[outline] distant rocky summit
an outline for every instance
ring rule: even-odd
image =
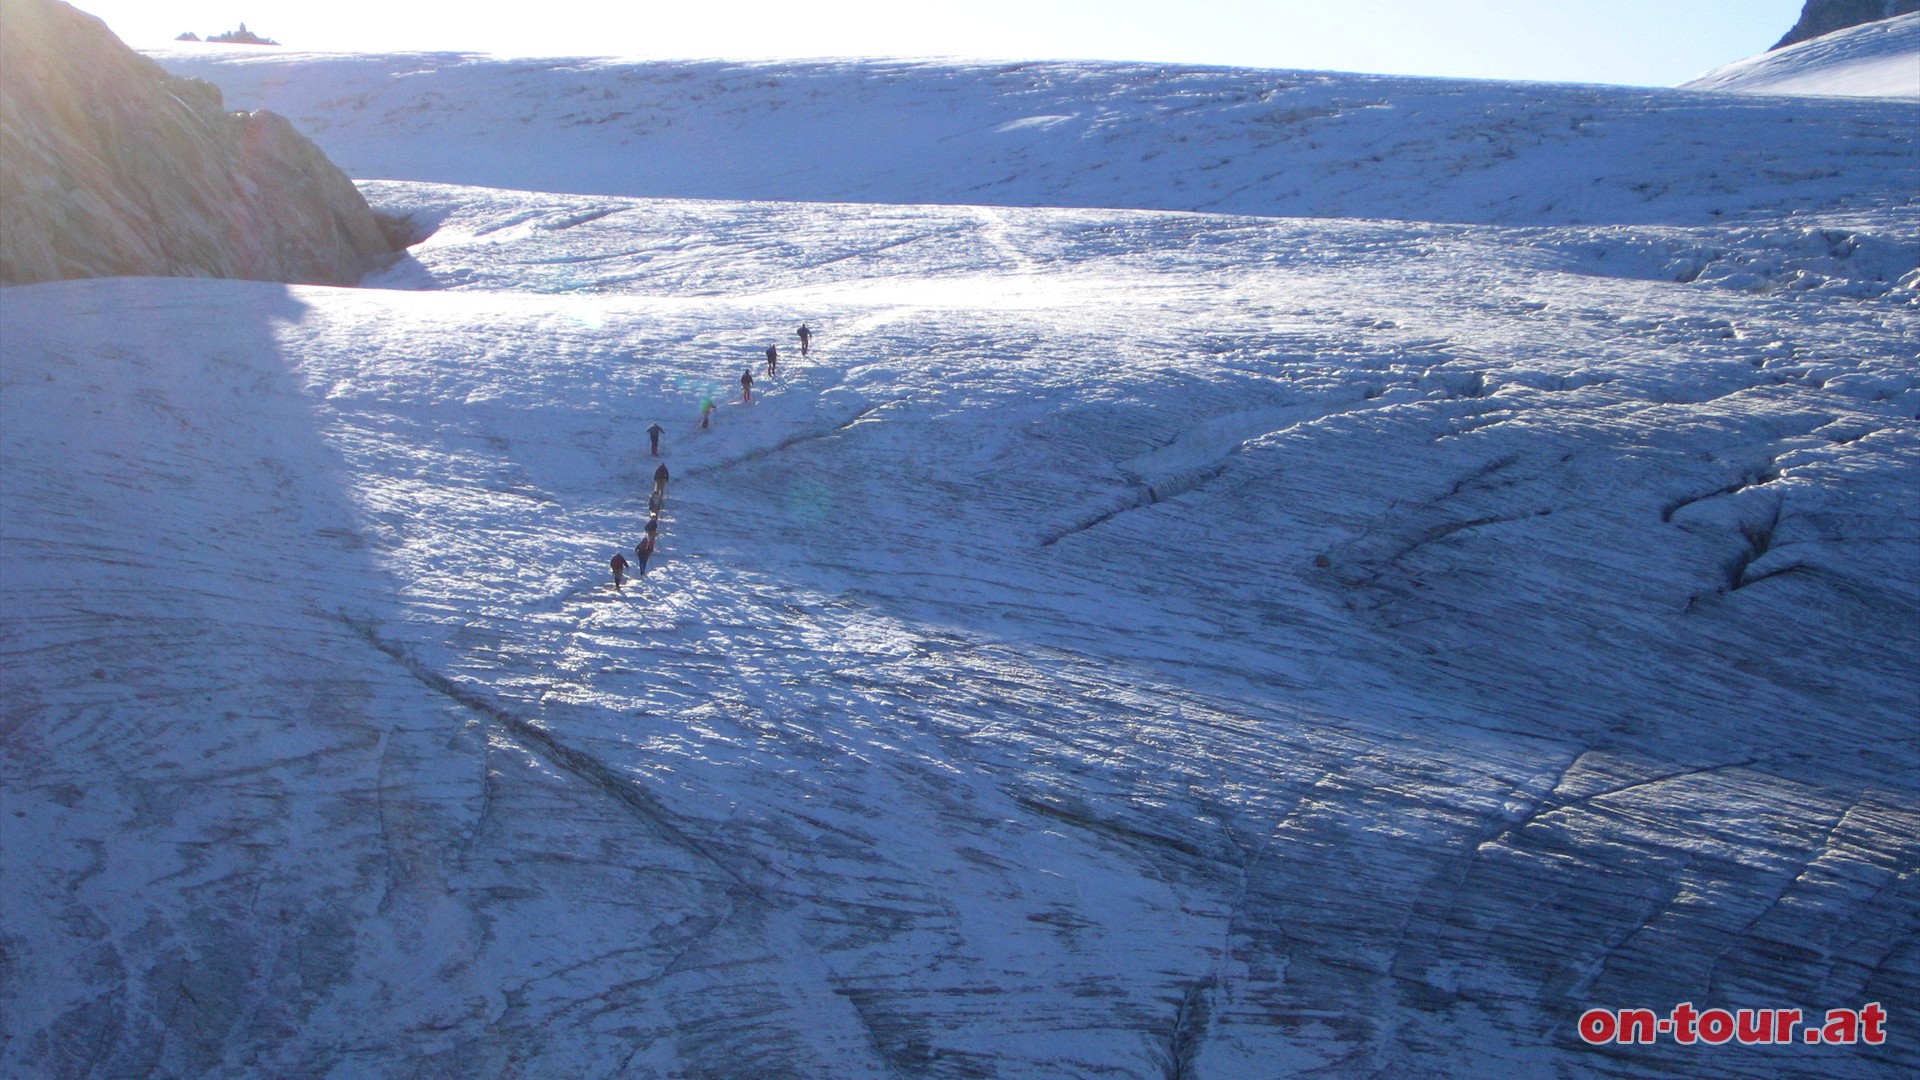
[[[1920,0],[1807,0],[1797,24],[1772,48],[1779,49],[1853,26],[1895,17],[1920,11]]]
[[[226,277],[322,284],[352,284],[388,259],[396,246],[354,185],[316,146],[275,113],[227,111],[216,88],[201,80],[178,78],[128,48],[99,20],[56,0],[0,0],[0,286],[77,277],[132,275]]]
[[[269,38],[262,37],[248,30],[246,25],[243,21],[236,30],[212,36],[205,40],[210,43],[278,46],[279,42]]]

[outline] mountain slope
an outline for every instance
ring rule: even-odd
[[[349,179],[279,115],[229,113],[213,85],[171,76],[118,41],[100,21],[53,0],[0,0],[0,193],[7,210],[0,222],[0,283],[17,284],[71,277],[143,274],[239,277],[349,284],[385,261],[394,246]]]
[[[1684,84],[1685,89],[1750,93],[1920,99],[1920,13],[1840,30],[1787,47],[1718,68]]]
[[[1920,12],[1920,0],[1807,0],[1800,17],[1789,31],[1773,48],[1777,50],[1852,27]]]

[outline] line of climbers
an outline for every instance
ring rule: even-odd
[[[616,551],[611,558],[610,563],[616,591],[622,591],[626,572],[630,565],[636,566],[639,577],[645,578],[648,563],[654,552],[658,537],[669,471],[663,461],[656,469],[654,475],[654,486],[648,502],[649,518],[644,530],[645,536],[635,548],[635,563],[629,564],[623,553]],[[654,438],[657,447],[657,434]]]
[[[635,561],[630,563],[622,552],[616,551],[610,560],[615,591],[622,592],[627,571],[630,566],[636,567],[638,576],[645,578],[647,566],[655,550],[670,472],[663,461],[654,471],[654,487],[648,501],[649,519],[645,527],[645,536],[635,548]],[[645,431],[649,437],[651,457],[661,457],[660,441],[666,430],[656,421]],[[770,344],[765,351],[765,372],[768,379],[777,378],[779,357],[776,346]],[[753,372],[750,368],[743,371],[740,380],[743,403],[752,403]],[[702,401],[700,429],[709,429],[715,404],[710,396]],[[808,356],[812,331],[804,322],[797,330],[802,356]]]

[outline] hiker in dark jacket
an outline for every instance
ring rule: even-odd
[[[645,578],[648,563],[655,549],[655,536],[650,532],[636,548],[638,575]]]
[[[628,564],[621,553],[615,552],[611,558],[610,563],[616,591],[622,591],[624,577]]]
[[[645,431],[650,436],[650,449],[652,456],[660,457],[660,439],[666,430],[656,422]]]
[[[663,462],[656,469],[654,473],[655,491],[663,496],[670,476],[667,467]]]
[[[803,323],[799,328],[797,332],[801,347],[801,355],[804,357],[808,355],[809,344],[811,332],[807,325]]]
[[[774,345],[769,345],[766,350],[766,373],[769,378],[775,377],[776,373],[778,358],[777,349]]]
[[[743,401],[748,402],[752,402],[751,391],[752,385],[754,381],[750,370],[744,370],[740,380],[743,391]]]

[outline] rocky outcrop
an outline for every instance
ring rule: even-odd
[[[1920,11],[1920,0],[1807,0],[1796,25],[1772,49],[1779,49],[1853,26]]]
[[[228,277],[322,284],[351,284],[388,259],[395,245],[351,181],[285,119],[270,112],[230,113],[212,84],[173,76],[124,45],[101,21],[54,0],[0,0],[0,286],[77,277],[132,275]]]
[[[249,30],[243,21],[237,29],[212,36],[206,39],[210,43],[278,46],[280,43],[270,38],[261,37]]]

